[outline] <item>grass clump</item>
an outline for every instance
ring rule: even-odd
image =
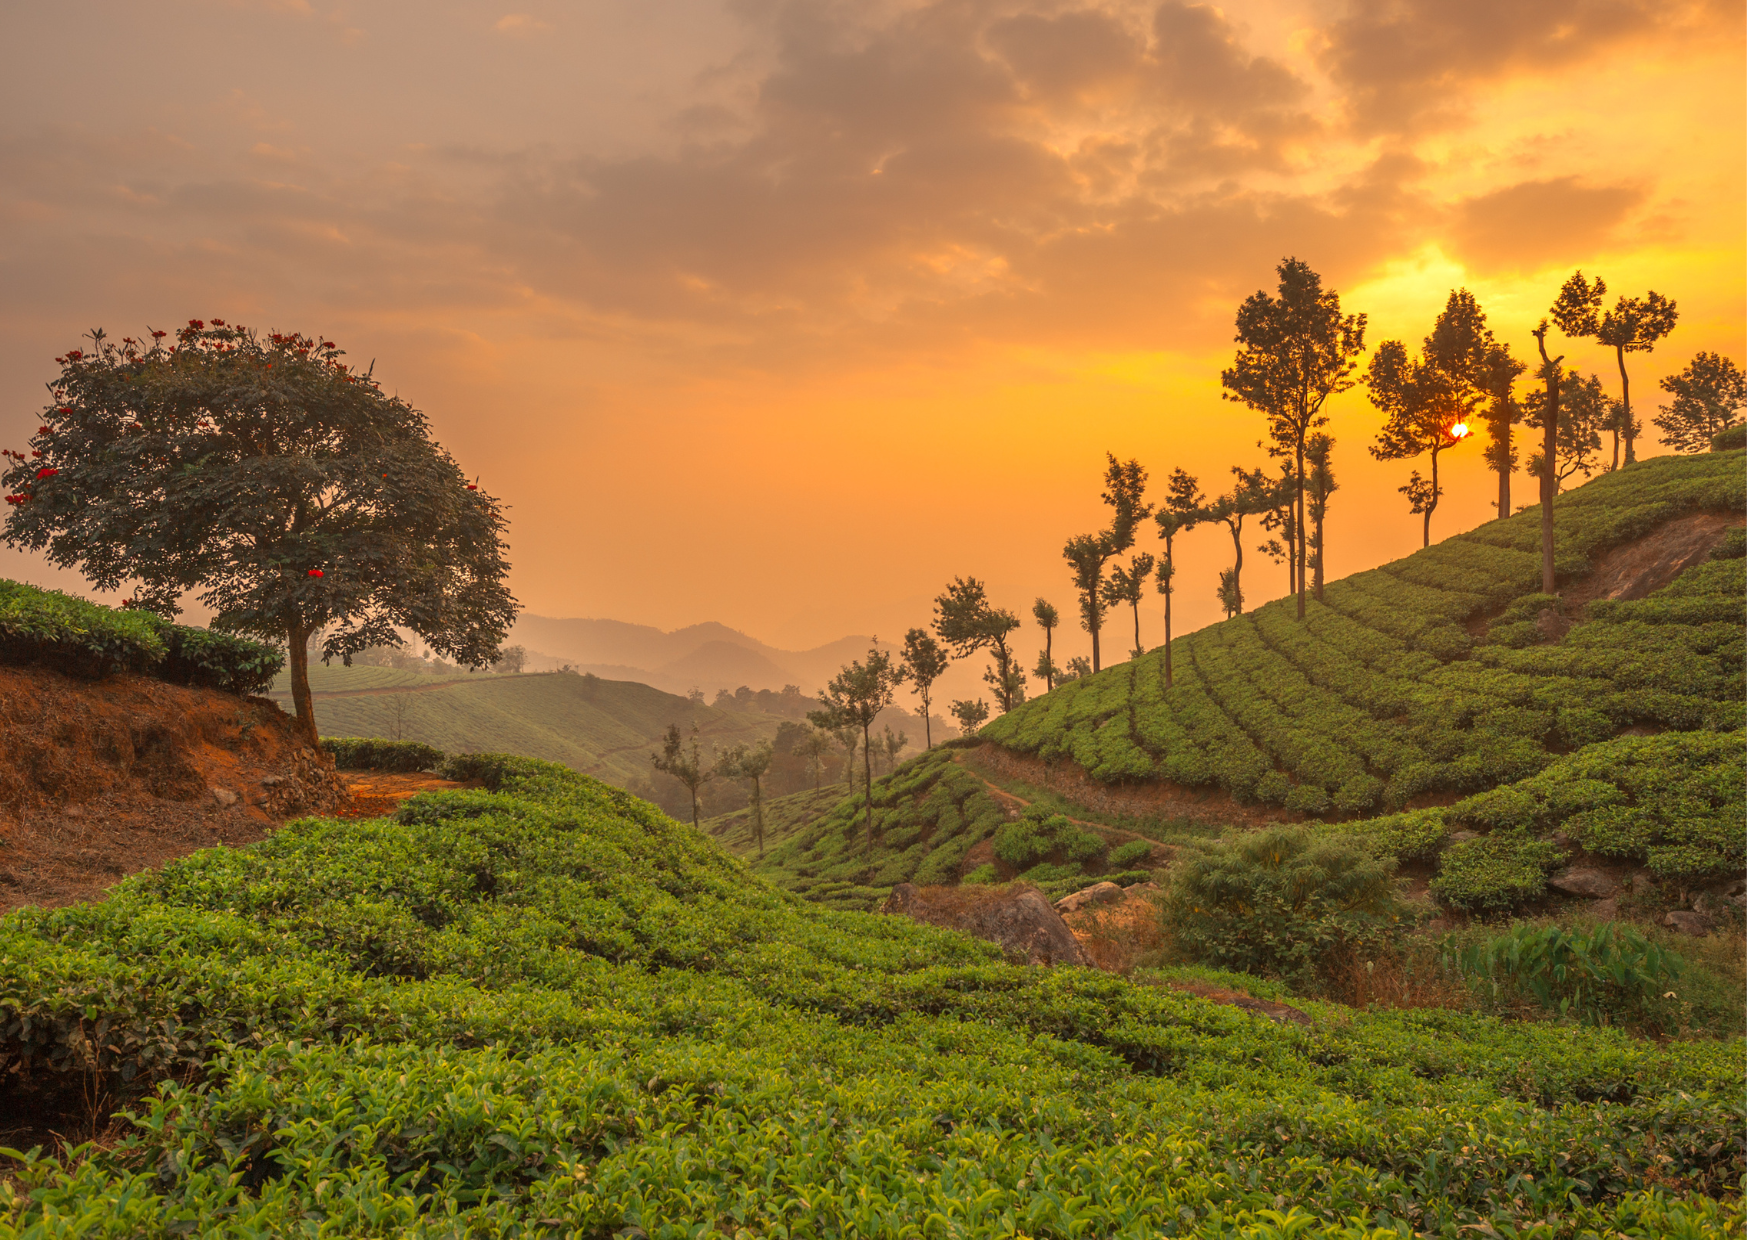
[[[336,768],[343,770],[368,770],[399,773],[438,771],[445,763],[447,756],[442,750],[414,741],[397,741],[375,738],[340,738],[324,737],[320,747],[334,757]]]

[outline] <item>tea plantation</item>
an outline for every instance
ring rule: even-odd
[[[101,905],[13,914],[0,923],[0,1102],[74,1128],[105,1095],[134,1100],[123,1137],[60,1155],[14,1154],[0,1188],[0,1236],[867,1237],[1724,1236],[1743,1232],[1743,1045],[1650,1043],[1602,1030],[1430,1011],[1367,1013],[1309,1003],[1310,1026],[1275,1025],[1247,1013],[1090,970],[1013,967],[989,945],[901,920],[819,908],[767,886],[704,837],[591,778],[529,759],[456,759],[490,790],[422,795],[388,821],[298,821],[251,849],[207,851],[126,881]]]
[[[1542,876],[1564,855],[1551,838],[1557,831],[1599,853],[1640,861],[1662,877],[1709,876],[1743,871],[1744,572],[1742,530],[1729,531],[1708,562],[1639,602],[1601,600],[1563,617],[1561,599],[1539,594],[1539,511],[1532,509],[1331,585],[1301,625],[1284,599],[1173,642],[1174,683],[1165,685],[1163,649],[1069,684],[989,723],[979,735],[1016,751],[1075,762],[1103,782],[1172,780],[1342,824],[1399,857],[1440,858],[1435,895],[1462,908],[1501,908],[1541,889]],[[1688,512],[1742,513],[1745,454],[1655,458],[1603,476],[1557,500],[1557,560],[1563,580],[1582,581],[1598,556]],[[1491,833],[1440,852],[1448,829],[1459,826]],[[1572,626],[1557,642],[1544,639],[1544,613]],[[1464,797],[1448,809],[1413,810],[1417,802]]]

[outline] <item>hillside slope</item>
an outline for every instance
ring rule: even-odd
[[[1188,996],[1088,970],[1014,967],[989,944],[899,919],[816,909],[775,892],[702,837],[599,782],[536,762],[485,758],[472,769],[492,790],[422,796],[380,822],[298,822],[251,850],[214,849],[127,882],[104,904],[0,920],[0,1107],[64,1129],[92,1121],[93,1096],[138,1110],[116,1140],[12,1164],[0,1184],[0,1232],[33,1235],[962,1236],[1621,1235],[1727,1236],[1742,1229],[1742,1043],[1634,1043],[1616,1031],[1518,1024],[1446,1012],[1355,1011],[1306,1002],[1308,1024],[1280,1026]]]
[[[1433,893],[1457,908],[1504,908],[1538,896],[1549,873],[1584,854],[1674,880],[1707,880],[1743,873],[1744,452],[1649,460],[1601,478],[1557,500],[1562,596],[1539,595],[1539,513],[1533,509],[1329,586],[1301,626],[1286,599],[1173,642],[1174,684],[1165,685],[1163,649],[1059,688],[989,723],[978,737],[1069,800],[1098,785],[1155,813],[1239,825],[1267,819],[1307,819],[1356,836],[1402,860],[1434,868]],[[1036,841],[1010,840],[1005,859],[989,855],[1005,819],[977,780],[930,754],[877,786],[876,845],[869,849],[853,802],[811,816],[756,867],[810,898],[865,908],[898,881],[954,882],[986,862],[1045,884],[1107,873],[1109,856],[1058,824]]]

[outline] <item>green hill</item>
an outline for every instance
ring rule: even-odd
[[[1644,865],[1661,878],[1705,878],[1743,872],[1744,452],[1652,459],[1601,477],[1557,500],[1557,556],[1564,597],[1541,596],[1538,509],[1480,527],[1381,568],[1332,583],[1301,625],[1285,599],[1173,642],[1174,684],[1165,685],[1163,649],[1058,688],[987,724],[978,738],[1121,787],[1169,781],[1355,835],[1396,858],[1433,867],[1432,893],[1453,907],[1502,910],[1542,893],[1545,875],[1576,850]],[[811,898],[867,906],[899,881],[951,882],[969,873],[963,859],[1009,820],[978,780],[940,751],[915,760],[877,787],[876,846],[869,852],[853,802],[811,817],[757,865],[763,873]],[[1109,872],[1112,861],[1050,814],[1032,813],[1032,840],[1014,823],[997,871],[1050,885]],[[1714,513],[1712,555],[1645,599],[1580,601],[1608,574],[1656,564],[1671,523]]]
[[[387,821],[296,821],[249,849],[211,849],[125,881],[103,903],[0,918],[0,1105],[46,1130],[105,1134],[59,1155],[11,1155],[0,1183],[0,1235],[36,1236],[918,1236],[1148,1237],[1725,1236],[1742,1234],[1743,1043],[1636,1042],[1616,1030],[1505,1021],[1449,1011],[1354,1010],[1304,1001],[1305,1024],[1280,1025],[1159,986],[1082,969],[1011,966],[992,945],[899,919],[813,908],[762,883],[708,840],[600,782],[540,762],[484,757],[460,768],[491,790],[420,795]],[[106,1127],[118,1105],[136,1118]]]

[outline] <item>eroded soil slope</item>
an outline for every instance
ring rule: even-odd
[[[260,839],[277,823],[302,814],[335,812],[349,794],[329,759],[295,733],[292,720],[269,701],[171,685],[131,673],[96,682],[73,679],[42,668],[0,667],[0,913],[26,905],[56,905],[97,898],[120,877],[214,844],[244,844]]]

